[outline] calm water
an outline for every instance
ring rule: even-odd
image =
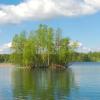
[[[0,71],[0,100],[100,100],[100,63],[75,63],[66,70],[62,71],[52,70],[54,71],[44,69],[38,70],[31,70],[33,71],[23,69],[15,68],[6,68],[8,67],[2,68],[1,66]]]

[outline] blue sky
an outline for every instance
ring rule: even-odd
[[[22,31],[27,30],[25,31],[35,30],[38,26],[40,24],[46,24],[52,27],[58,28],[59,27],[61,28],[63,32],[63,36],[66,36],[72,39],[72,40],[81,42],[85,49],[89,49],[90,48],[96,50],[100,50],[100,11],[99,13],[100,7],[100,1],[98,0],[62,0],[62,2],[59,1],[61,0],[48,0],[50,2],[45,2],[46,0],[41,0],[41,2],[38,0],[15,0],[0,0],[0,12],[0,51],[2,53],[8,52],[8,48],[6,46],[10,47],[9,46],[8,44],[10,43],[14,35],[19,33]],[[48,5],[41,10],[40,8],[45,3],[45,5]],[[56,6],[56,9],[53,5],[54,3]],[[61,8],[57,8],[59,5],[60,7]],[[34,7],[31,7],[35,5],[35,9]],[[47,10],[45,10],[46,8],[47,7],[48,7]],[[28,8],[26,7],[28,4]],[[36,2],[36,6],[35,4]],[[12,6],[13,4],[13,8]],[[20,11],[19,9],[20,7]]]
[[[21,2],[22,1],[24,0],[0,0],[0,4],[17,4]]]

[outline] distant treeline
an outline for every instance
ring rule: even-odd
[[[71,62],[100,62],[100,52],[94,52],[84,53],[72,52],[74,53],[70,56]],[[0,54],[0,63],[2,63],[11,62],[11,58],[12,54]]]
[[[72,56],[73,62],[100,62],[100,52],[96,52],[82,53],[74,52]]]

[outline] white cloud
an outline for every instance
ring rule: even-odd
[[[2,47],[7,48],[11,48],[12,44],[11,42],[4,44],[4,46]]]
[[[85,46],[80,42],[78,43],[82,45],[78,46],[79,47],[75,50],[78,52],[88,53],[89,52],[100,52],[100,48],[92,48]]]
[[[85,53],[92,52],[100,52],[100,48],[91,48],[86,46],[82,43],[78,41],[76,41],[70,40],[69,46],[73,46],[75,42],[77,44],[77,48],[74,50],[77,52]]]
[[[6,53],[10,53],[10,49],[12,45],[12,43],[10,42],[8,43],[6,43],[1,46],[0,47],[0,54]]]
[[[82,47],[83,45],[81,42],[77,41],[70,40],[69,46],[73,46],[76,42],[78,48]]]
[[[24,0],[24,1],[16,5],[7,5],[1,4],[0,7],[0,21],[1,25],[3,23],[18,23],[23,21],[32,20],[37,20],[46,19],[59,16],[78,16],[82,15],[91,14],[96,12],[100,10],[100,0]]]
[[[76,51],[79,52],[88,53],[89,52],[93,52],[97,50],[95,49],[94,49],[84,46],[84,44],[78,41],[72,41],[70,42],[72,46],[75,42],[77,43],[77,47]],[[100,49],[98,50],[99,52],[100,50]]]
[[[2,50],[4,49],[0,48],[0,52],[4,51]]]

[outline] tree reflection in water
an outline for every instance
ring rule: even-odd
[[[74,82],[73,77],[72,71],[69,69],[63,70],[65,71],[51,70],[47,69],[31,70],[19,69],[15,69],[12,73],[13,90],[13,96],[14,100],[16,99],[17,100],[23,100],[21,99],[26,100],[57,100],[66,98],[70,95],[71,87],[72,87]]]

